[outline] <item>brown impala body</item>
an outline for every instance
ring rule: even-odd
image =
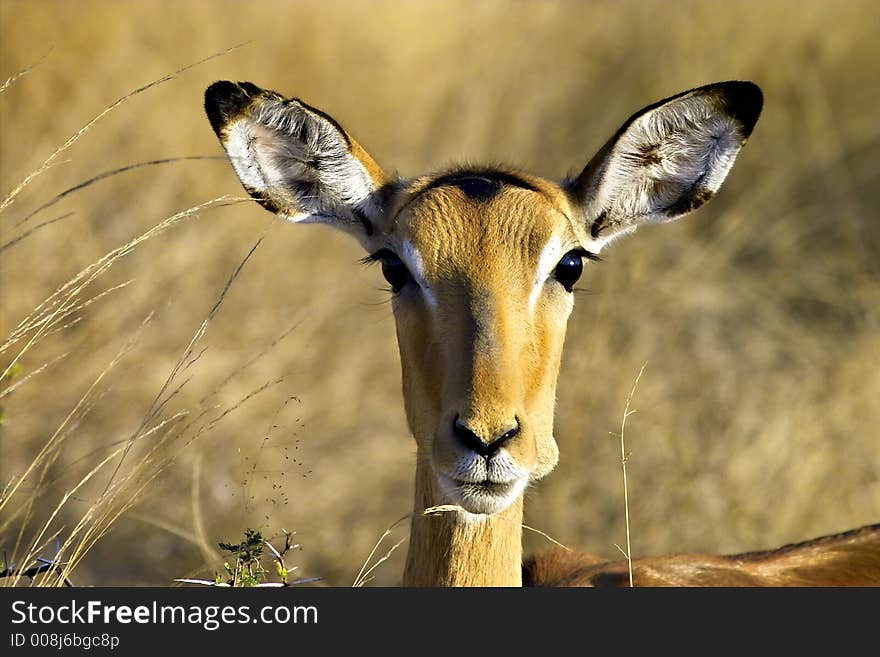
[[[567,320],[572,310],[572,288],[585,266],[609,241],[646,223],[674,220],[704,203],[718,190],[761,113],[762,95],[750,82],[724,82],[688,91],[646,108],[629,119],[575,179],[555,183],[511,168],[461,168],[412,179],[391,178],[335,120],[304,103],[246,83],[216,82],[206,92],[207,115],[245,189],[268,210],[296,223],[325,223],[353,235],[367,251],[367,261],[379,263],[392,288],[407,419],[417,443],[414,510],[404,583],[408,585],[518,586],[523,582],[522,547],[523,491],[529,483],[551,472],[559,455],[553,435],[554,397]],[[737,558],[680,556],[636,561],[637,584],[819,584],[880,583],[880,528],[874,526],[853,537],[819,539],[806,549],[794,547]],[[526,582],[533,584],[585,585],[617,582],[620,564],[600,564],[591,556],[550,553],[526,563]],[[846,578],[831,578],[834,565],[812,570],[791,566],[803,577],[785,577],[793,553],[800,561],[837,563],[855,554]],[[442,505],[451,511],[425,515],[423,510]]]

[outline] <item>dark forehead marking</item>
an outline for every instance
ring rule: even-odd
[[[392,225],[396,222],[397,217],[408,207],[429,190],[446,186],[455,186],[470,198],[483,202],[490,200],[499,193],[505,185],[532,191],[542,195],[559,211],[568,218],[566,213],[547,192],[526,179],[515,173],[498,168],[482,167],[478,168],[459,168],[439,176],[417,187],[412,196],[395,210]]]
[[[445,186],[456,186],[467,196],[472,199],[484,201],[490,199],[499,193],[504,185],[508,185],[534,191],[538,191],[533,185],[518,176],[509,172],[488,169],[490,170],[462,170],[443,175],[435,179],[422,189],[422,193],[429,190]]]

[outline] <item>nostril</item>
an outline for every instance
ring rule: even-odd
[[[461,421],[457,414],[453,423],[453,432],[463,446],[483,456],[489,456],[489,445],[486,443]]]
[[[507,431],[495,440],[489,445],[490,449],[494,452],[501,448],[504,444],[519,434],[520,430],[519,420],[516,417],[516,426],[515,426]]]
[[[490,457],[494,454],[506,443],[517,435],[520,431],[520,426],[518,418],[515,419],[517,425],[502,434],[502,435],[488,442],[479,436],[472,430],[463,423],[457,414],[453,422],[453,434],[456,436],[463,446],[485,457]]]

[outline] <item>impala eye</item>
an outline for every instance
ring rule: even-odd
[[[575,283],[579,280],[583,271],[583,263],[584,251],[580,250],[572,250],[565,254],[559,262],[554,272],[554,277],[562,284],[566,291],[571,292]]]
[[[412,278],[408,270],[398,256],[388,249],[383,249],[378,252],[369,256],[369,261],[380,261],[383,275],[387,281],[391,286],[392,292],[396,293],[400,291]]]

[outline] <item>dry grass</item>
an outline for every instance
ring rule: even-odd
[[[753,79],[766,91],[765,113],[719,197],[687,221],[643,232],[618,245],[589,273],[570,324],[556,407],[560,468],[528,493],[526,522],[569,546],[617,558],[614,542],[625,534],[619,464],[618,412],[642,363],[651,362],[639,383],[638,412],[627,424],[629,507],[637,557],[659,552],[751,550],[874,522],[880,518],[880,185],[876,25],[880,9],[875,2],[501,2],[52,2],[0,0],[0,78],[12,80],[0,93],[0,198],[9,199],[0,215],[0,340],[19,337],[2,355],[0,370],[16,374],[0,383],[0,486],[18,486],[0,513],[0,547],[24,556],[53,556],[56,535],[77,584],[166,585],[175,577],[205,577],[216,569],[209,543],[254,527],[271,536],[280,526],[297,529],[299,574],[344,586],[351,582],[384,527],[410,510],[414,447],[403,416],[393,321],[378,272],[358,267],[357,243],[323,228],[283,225],[250,203],[212,208],[151,234],[165,220],[220,196],[241,194],[231,169],[220,151],[201,108],[203,88],[216,79],[246,79],[304,99],[332,113],[387,167],[409,176],[459,161],[507,161],[556,178],[580,167],[631,112],[666,95],[717,79]],[[58,147],[129,92],[241,42],[247,44],[129,98],[58,155]],[[405,552],[400,548],[369,575],[378,585],[398,582]],[[545,547],[546,538],[528,533],[526,547]],[[134,250],[120,247],[150,233]],[[111,267],[96,265],[119,249]]]

